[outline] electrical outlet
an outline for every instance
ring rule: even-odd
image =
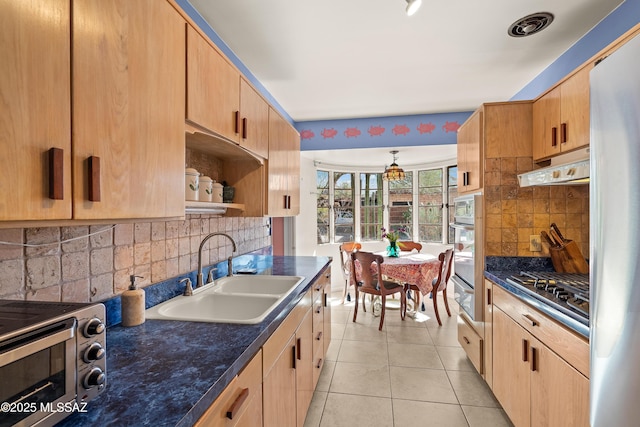
[[[530,235],[530,251],[533,252],[541,252],[542,250],[541,239],[540,235]]]

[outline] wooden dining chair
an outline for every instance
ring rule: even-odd
[[[435,315],[439,325],[442,326],[442,323],[439,314],[437,302],[437,294],[441,291],[448,316],[451,317],[450,309],[448,305],[447,290],[447,283],[451,274],[451,270],[453,253],[453,249],[447,249],[447,250],[439,254],[438,258],[440,262],[440,266],[437,277],[433,279],[431,295],[433,302]],[[409,284],[408,289],[414,293],[416,300],[416,308],[419,305],[420,291],[417,286]]]
[[[419,253],[422,249],[422,244],[421,244],[417,242],[409,241],[398,241],[397,243],[400,250],[403,251],[411,251],[415,248]]]
[[[343,278],[345,280],[345,284],[341,303],[344,304],[346,298],[347,301],[352,301],[348,289],[351,283],[350,279],[351,265],[351,253],[357,251],[361,249],[361,244],[356,242],[343,242],[339,247],[340,255],[341,259],[341,263]]]
[[[394,282],[383,280],[380,266],[384,261],[384,257],[369,252],[359,251],[351,253],[351,257],[352,271],[355,273],[353,278],[356,284],[355,289],[355,301],[353,322],[356,322],[358,307],[359,293],[369,294],[373,296],[380,296],[382,305],[380,319],[379,330],[382,330],[385,315],[386,305],[386,296],[400,293],[401,302],[400,307],[401,319],[404,320],[406,313],[406,296],[407,286]],[[358,277],[355,263],[359,261],[361,268],[361,272]],[[363,309],[366,313],[366,309],[363,294]]]

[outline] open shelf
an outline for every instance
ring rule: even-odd
[[[223,215],[227,213],[227,209],[233,209],[241,211],[245,210],[244,204],[232,203],[219,203],[209,202],[189,201],[185,201],[185,212],[189,214],[204,214]]]

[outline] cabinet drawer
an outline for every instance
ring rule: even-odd
[[[195,424],[196,427],[213,427],[224,426],[229,427],[237,425],[240,418],[248,420],[262,419],[262,350],[260,350],[238,376],[236,376],[220,395]],[[257,417],[258,412],[260,414],[258,419]],[[245,417],[245,413],[249,414]]]
[[[468,357],[479,373],[483,374],[483,366],[482,362],[483,352],[483,340],[467,322],[460,316],[458,316],[458,340],[465,351]]]
[[[313,368],[313,388],[315,389],[317,385],[324,363],[324,358],[325,354],[324,349],[320,340],[320,346],[316,348],[317,336],[314,335],[314,345]]]
[[[589,378],[589,341],[525,303],[498,286],[493,286],[494,305],[499,307],[509,316],[529,332],[585,376]]]

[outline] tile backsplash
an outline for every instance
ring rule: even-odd
[[[550,223],[556,223],[566,238],[576,241],[584,257],[589,257],[589,185],[568,186],[518,187],[517,174],[534,170],[532,157],[505,157],[486,159],[485,165],[485,243],[485,256],[549,256],[548,248],[543,244],[543,252],[530,252],[529,235],[539,235],[542,230],[549,231]]]
[[[0,244],[0,298],[51,301],[87,302],[103,300],[119,294],[128,287],[131,273],[143,277],[136,282],[143,287],[197,269],[199,245],[203,237],[212,232],[224,232],[232,236],[238,245],[238,251],[234,255],[247,253],[271,245],[270,218],[215,217],[207,215],[187,215],[185,220],[131,223],[127,224],[34,228],[0,229],[0,241],[16,244]],[[225,237],[213,237],[206,245],[203,251],[203,264],[208,265],[225,259],[233,253],[231,243]]]

